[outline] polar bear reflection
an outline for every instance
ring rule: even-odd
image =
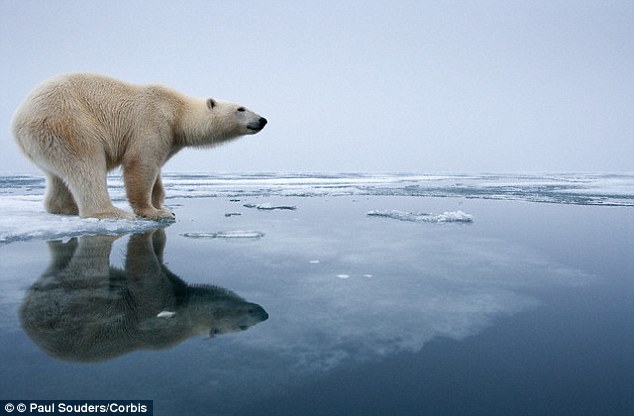
[[[104,235],[75,238],[66,243],[59,241],[48,242],[52,259],[49,268],[27,293],[20,310],[22,326],[34,342],[52,357],[73,361],[94,361],[113,358],[138,349],[159,349],[171,347],[196,334],[214,335],[244,330],[269,318],[262,307],[245,301],[230,291],[210,285],[189,285],[171,272],[163,264],[162,255],[165,244],[165,232],[160,229],[141,234],[133,234],[129,240],[124,270],[110,266],[109,258],[112,244],[117,237]]]

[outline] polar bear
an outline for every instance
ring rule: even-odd
[[[193,336],[205,335],[209,337],[246,330],[268,319],[268,314],[262,306],[245,300],[229,290],[209,284],[189,284],[168,269],[162,260],[167,236],[161,228],[143,233],[131,235],[127,245],[124,268],[111,266],[110,259],[113,242],[120,237],[103,235],[75,237],[67,242],[47,241],[51,257],[49,267],[27,292],[20,308],[21,324],[25,331],[36,344],[51,356],[65,360],[85,362],[106,360],[140,349],[163,349],[172,347]]]
[[[106,175],[109,170],[122,166],[126,194],[136,216],[157,220],[174,218],[174,214],[163,206],[165,195],[159,170],[168,159],[184,147],[211,147],[238,137],[258,133],[267,123],[266,119],[242,106],[213,98],[201,99],[190,97],[163,86],[155,85],[134,85],[101,75],[89,73],[62,74],[47,80],[32,90],[18,108],[12,120],[12,132],[21,149],[46,175],[47,185],[45,205],[47,212],[97,218],[122,218],[131,219],[136,217],[113,206],[108,194]]]

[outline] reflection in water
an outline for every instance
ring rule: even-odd
[[[23,328],[35,343],[51,356],[69,361],[95,361],[113,358],[138,349],[158,349],[171,347],[197,334],[214,335],[244,330],[267,319],[269,315],[258,305],[247,302],[228,290],[210,285],[189,285],[167,269],[163,264],[162,255],[166,240],[164,229],[160,229],[133,235],[129,239],[124,269],[112,267],[109,259],[113,241],[119,236],[96,235],[74,238],[67,242],[53,241],[48,243],[51,256],[50,266],[28,291],[20,309],[20,316]]]

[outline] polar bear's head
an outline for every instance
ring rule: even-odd
[[[212,147],[242,136],[255,134],[262,130],[267,123],[266,119],[241,105],[208,97],[207,99],[195,99],[184,101],[184,107],[177,112],[176,122],[174,129],[176,143],[181,146]]]
[[[207,109],[211,112],[215,126],[222,126],[222,130],[230,136],[234,137],[244,135],[255,134],[262,130],[267,123],[266,119],[243,106],[233,103],[212,98],[206,100]]]

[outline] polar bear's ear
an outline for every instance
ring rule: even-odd
[[[215,100],[212,98],[208,98],[206,104],[207,102],[207,106],[209,109],[213,109],[216,105],[217,104]]]

